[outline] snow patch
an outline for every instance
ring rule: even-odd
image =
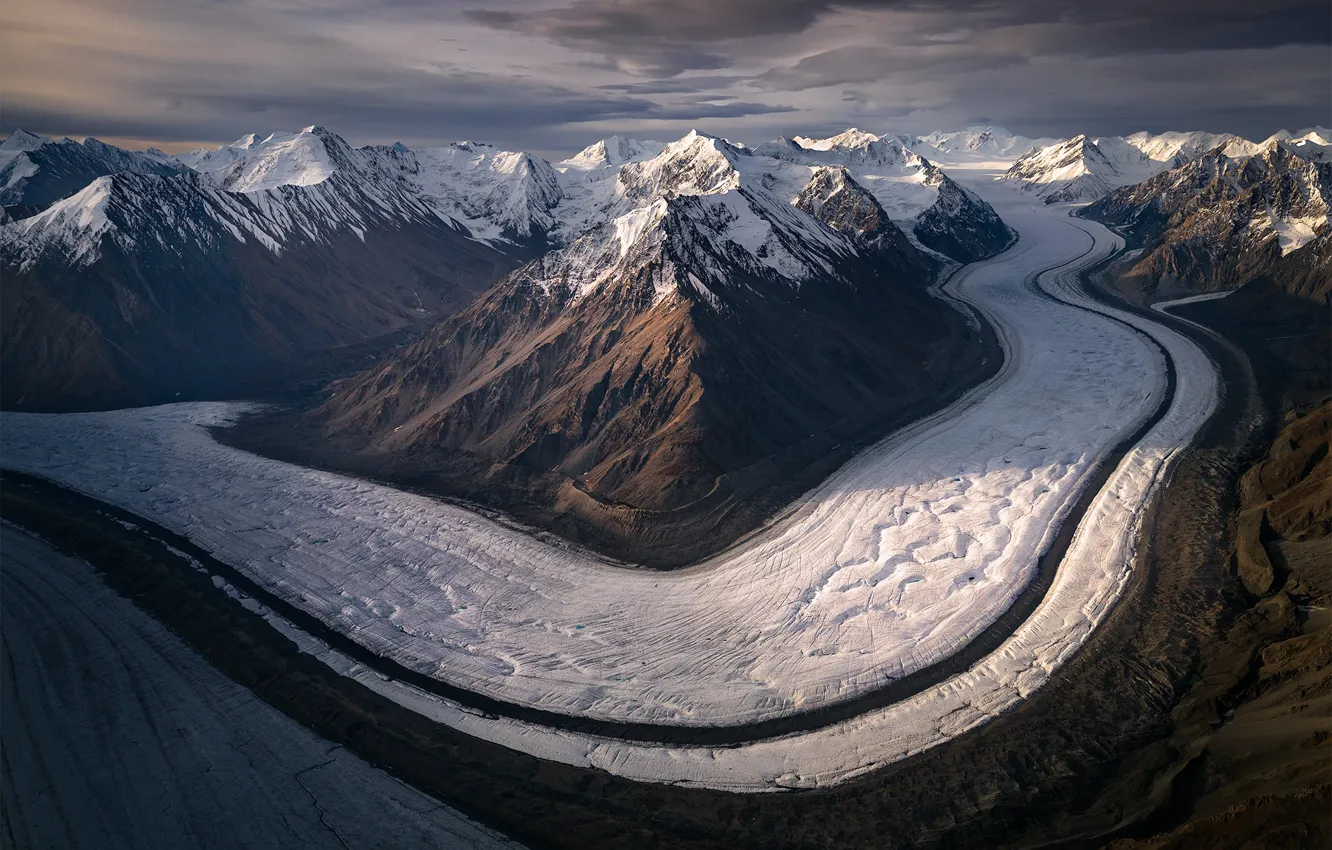
[[[616,237],[620,247],[620,257],[625,257],[647,228],[657,225],[662,219],[666,210],[665,200],[659,200],[651,205],[637,209],[617,218],[613,222]]]
[[[240,141],[251,140],[242,148],[230,148],[244,153],[222,172],[221,186],[229,191],[240,192],[256,192],[286,186],[310,186],[327,180],[336,170],[322,137],[313,132],[314,128],[308,128],[299,133],[274,133],[256,144],[250,136]]]
[[[1303,247],[1315,238],[1319,228],[1326,228],[1328,221],[1326,216],[1291,217],[1283,218],[1269,214],[1269,225],[1277,236],[1281,254],[1285,256]]]

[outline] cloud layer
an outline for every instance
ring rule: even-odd
[[[442,4],[418,0],[48,0],[0,7],[0,78],[4,79],[0,131],[24,128],[49,134],[92,135],[179,147],[320,122],[357,142],[424,142],[473,137],[561,156],[610,131],[669,138],[696,126],[752,142],[783,132],[817,132],[855,125],[880,131],[922,132],[985,120],[1030,135],[1104,134],[1171,127],[1266,135],[1278,128],[1330,122],[1332,21],[1325,0],[1195,0],[1099,2],[1042,0],[848,0],[593,0]]]

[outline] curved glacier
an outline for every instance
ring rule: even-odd
[[[722,748],[660,745],[565,731],[483,714],[382,677],[273,618],[309,651],[375,689],[463,731],[547,758],[593,766],[637,779],[753,791],[833,784],[944,741],[1017,704],[1075,652],[1112,606],[1129,576],[1140,513],[1178,452],[1216,406],[1216,369],[1194,342],[1152,321],[1103,306],[1079,290],[1076,273],[1120,247],[1118,238],[1096,225],[1072,221],[1062,211],[1013,197],[1000,212],[1022,237],[1016,248],[955,275],[947,290],[985,315],[1003,338],[1007,361],[998,375],[951,406],[870,448],[760,531],[713,559],[671,574],[623,568],[424,497],[250,455],[215,443],[201,425],[225,422],[239,410],[232,404],[194,404],[92,414],[3,416],[5,466],[49,478],[161,523],[373,651],[410,669],[507,702],[607,721],[702,727],[751,723],[845,701],[953,655],[998,619],[1032,581],[1038,562],[1103,460],[1156,414],[1167,387],[1167,351],[1177,379],[1170,406],[1117,466],[1088,509],[1042,602],[997,650],[965,672],[884,708],[818,730]]]

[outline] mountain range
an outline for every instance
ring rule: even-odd
[[[515,265],[574,242],[639,204],[623,194],[620,173],[662,152],[663,143],[608,138],[556,166],[534,155],[468,142],[412,150],[401,144],[355,148],[324,128],[310,127],[298,133],[249,134],[228,145],[172,157],[157,151],[129,151],[96,141],[49,140],[19,130],[0,146],[0,178],[6,210],[0,226],[0,269],[4,274],[3,361],[7,375],[0,401],[9,407],[72,408],[140,403],[226,391],[239,380],[320,352],[352,346],[453,314]],[[921,245],[940,252],[934,259],[969,261],[1003,248],[1012,235],[987,206],[909,150],[896,160],[864,158],[879,142],[871,136],[842,150]],[[748,148],[727,145],[732,157],[754,157]],[[677,185],[672,191],[687,193],[718,188]],[[762,256],[790,254],[774,241]],[[810,151],[811,159],[836,160],[826,151]]]
[[[218,171],[196,172],[173,162],[156,171],[135,158],[135,169],[120,169],[124,154],[115,149],[101,161],[102,176],[32,215],[0,225],[0,259],[4,384],[0,393],[5,407],[73,408],[146,403],[227,391],[250,377],[308,354],[360,343],[459,309],[518,260],[476,239],[398,179],[396,168],[375,152],[355,149],[320,127],[287,138],[275,137]],[[73,149],[86,153],[91,146],[55,141],[18,154],[5,166],[9,178],[24,172],[25,187],[55,184],[37,182]]]
[[[671,528],[712,528],[724,542],[822,476],[828,465],[896,423],[936,407],[998,367],[997,351],[981,325],[931,288],[954,267],[1002,252],[1017,237],[990,205],[947,172],[979,168],[1039,202],[1093,202],[1079,213],[1131,231],[1142,247],[1128,278],[1145,293],[1167,295],[1237,288],[1259,277],[1293,297],[1327,301],[1329,270],[1327,131],[1284,132],[1260,144],[1207,132],[1030,140],[991,126],[919,137],[849,130],[826,138],[797,136],[750,147],[696,131],[670,143],[611,136],[559,162],[470,141],[413,149],[401,144],[355,148],[327,129],[312,127],[174,156],[16,133],[0,147],[5,220],[0,225],[0,325],[4,407],[69,410],[243,393],[314,364],[318,387],[331,375],[346,375],[311,402],[236,433],[260,449],[309,463],[383,476],[494,505],[570,537],[647,562]]]
[[[1207,132],[1030,140],[990,126],[920,137],[849,130],[827,138],[795,136],[751,147],[695,131],[669,144],[611,136],[557,162],[472,141],[413,149],[401,144],[355,148],[327,129],[312,127],[174,156],[16,133],[0,146],[0,181],[6,206],[0,230],[2,406],[46,410],[102,407],[245,393],[312,363],[344,376],[313,402],[249,433],[268,450],[296,452],[306,462],[389,476],[497,505],[589,542],[650,544],[672,518],[708,516],[714,526],[750,527],[760,513],[818,478],[824,466],[896,422],[935,407],[997,368],[997,351],[981,325],[932,288],[956,266],[1002,252],[1016,236],[989,204],[948,172],[1000,173],[998,180],[1039,202],[1087,204],[1080,213],[1130,231],[1143,246],[1129,277],[1147,294],[1171,295],[1240,287],[1260,277],[1293,297],[1327,301],[1329,263],[1327,130],[1282,133],[1260,144]],[[330,368],[343,352],[357,353],[359,366]]]
[[[185,170],[182,166],[160,151],[130,151],[89,138],[79,142],[69,139],[55,141],[18,130],[0,145],[0,205],[6,209],[5,219],[31,214],[78,192],[100,177],[119,172],[127,172],[165,177],[173,176]]]

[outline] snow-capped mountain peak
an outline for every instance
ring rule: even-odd
[[[21,128],[16,128],[0,145],[4,150],[21,149],[32,149],[53,140],[47,137],[32,133]]]
[[[977,151],[989,148],[1011,148],[1009,140],[1017,138],[1007,130],[1001,127],[973,125],[961,131],[944,133],[937,131],[923,138],[925,142],[943,151]]]
[[[969,162],[1011,160],[1036,147],[1044,147],[1056,141],[1052,139],[1036,139],[1014,134],[1000,126],[974,125],[959,131],[942,132],[937,131],[908,143],[912,149],[935,162],[946,165]]]
[[[798,136],[793,140],[805,149],[825,151],[831,150],[863,148],[871,143],[879,141],[880,137],[874,134],[862,131],[857,128],[849,128],[841,133],[825,139],[815,139],[807,137]]]
[[[35,216],[24,219],[11,225],[29,241],[26,247],[29,258],[34,258],[53,248],[60,251],[75,265],[82,265],[95,260],[102,235],[113,227],[105,211],[112,194],[113,177],[107,176],[95,180],[78,193],[54,204]]]
[[[37,211],[78,192],[100,177],[124,171],[165,176],[180,173],[182,166],[174,160],[140,151],[126,150],[89,136],[81,142],[67,138],[57,141],[17,130],[0,148],[0,204]]]
[[[920,182],[936,184],[942,176],[931,164],[912,150],[899,137],[879,136],[853,128],[824,140],[798,136],[792,141],[783,137],[760,146],[753,151],[757,154],[795,162],[816,163],[831,165],[878,167],[877,175],[881,177],[888,173],[884,168],[894,169],[897,176],[920,176]]]
[[[241,158],[260,141],[256,133],[248,133],[231,143],[223,145],[215,149],[201,148],[176,156],[178,161],[195,171],[202,173],[209,173],[223,170],[231,166],[237,159]]]
[[[829,277],[848,257],[919,256],[893,220],[888,204],[923,236],[921,243],[962,259],[990,254],[1010,243],[1013,235],[983,201],[960,187],[899,140],[852,129],[827,139],[783,139],[751,149],[697,130],[663,146],[657,155],[628,162],[616,170],[604,166],[579,173],[587,176],[563,182],[565,194],[556,208],[555,242],[564,246],[531,266],[521,283],[547,293],[573,293],[574,304],[613,280],[645,280],[643,268],[663,269],[665,251],[675,272],[651,272],[656,300],[681,286],[713,304],[709,297],[729,287],[728,278],[782,280],[797,287],[807,281]],[[613,145],[597,143],[578,155],[582,162],[602,162]]]
[[[1196,158],[1217,147],[1237,145],[1236,152],[1243,152],[1248,143],[1234,135],[1202,132],[1178,132],[1170,131],[1154,134],[1143,130],[1123,138],[1124,142],[1143,153],[1148,159],[1158,162],[1169,163],[1174,167]]]
[[[723,139],[692,129],[689,134],[665,146],[661,153],[650,159],[627,163],[617,175],[616,195],[633,200],[654,199],[667,196],[708,194],[739,188],[740,180],[737,162],[752,155],[748,150],[735,146]]]
[[[505,151],[488,144],[467,140],[414,150],[401,143],[385,146],[353,149],[340,136],[317,124],[295,133],[275,132],[261,139],[252,133],[213,151],[195,151],[180,160],[228,192],[257,193],[285,186],[306,187],[320,185],[334,179],[374,196],[404,192],[414,196],[439,217],[467,231],[475,239],[506,249],[544,247],[546,233],[554,223],[549,212],[562,196],[556,173],[546,161],[525,153]]]
[[[783,138],[756,147],[754,154],[812,166],[834,166],[848,169],[858,184],[866,188],[892,219],[906,228],[923,246],[962,261],[988,255],[1008,244],[1013,235],[986,203],[954,182],[940,169],[910,147],[911,137],[875,135],[853,128],[824,140],[798,136],[793,140]]]
[[[349,149],[341,139],[320,127],[311,126],[296,133],[274,133],[258,143],[251,141],[243,147],[234,148],[239,154],[233,163],[217,172],[220,186],[228,191],[243,192],[261,191],[287,185],[308,186],[323,182],[333,174],[340,159],[345,162]]]
[[[51,143],[51,139],[31,133],[21,129],[17,129],[0,144],[0,168],[21,153],[38,149],[44,144]]]
[[[372,151],[383,153],[401,178],[442,214],[460,222],[479,240],[541,247],[555,222],[551,212],[563,196],[557,173],[546,160],[525,153],[505,151],[490,145],[467,141],[461,141],[442,146],[410,149],[400,144]]]
[[[521,284],[551,294],[566,293],[576,304],[613,280],[652,280],[654,304],[683,287],[715,307],[715,295],[740,280],[780,282],[798,287],[808,280],[836,277],[840,258],[866,257],[875,252],[900,256],[918,256],[871,196],[843,169],[767,156],[706,133],[694,131],[664,146],[655,157],[627,162],[614,172],[604,168],[588,179],[565,185],[568,193],[555,211],[561,222],[556,236],[565,246],[536,261],[520,278]],[[605,154],[594,145],[586,151],[588,160]]]
[[[1270,137],[1260,145],[1253,146],[1253,153],[1269,151],[1278,145],[1284,145],[1285,149],[1308,161],[1315,162],[1332,162],[1332,130],[1320,127],[1311,127],[1293,133],[1283,130]]]
[[[657,141],[643,141],[618,135],[614,135],[589,145],[577,154],[556,164],[557,169],[565,172],[586,173],[654,157],[664,149],[665,144]]]
[[[1060,201],[1091,201],[1104,196],[1116,188],[1136,184],[1216,151],[1229,158],[1253,157],[1272,144],[1282,142],[1291,135],[1278,133],[1261,146],[1230,134],[1218,134],[1199,131],[1151,133],[1143,131],[1125,137],[1109,136],[1092,139],[1082,135],[1032,150],[1014,164],[1005,177],[1052,203]],[[1309,130],[1301,137],[1316,146],[1317,131]],[[1308,148],[1315,155],[1319,155],[1320,147]]]
[[[1264,146],[1273,141],[1297,143],[1301,141],[1309,141],[1321,145],[1332,145],[1332,130],[1321,127],[1308,127],[1293,133],[1284,129],[1279,130],[1263,142]]]
[[[1138,182],[1168,167],[1151,159],[1140,149],[1121,138],[1091,139],[1082,133],[1074,137],[1032,150],[1015,162],[1005,175],[1006,179],[1017,182],[1023,189],[1034,192],[1050,203],[1061,201],[1089,201],[1104,195],[1116,187]]]

